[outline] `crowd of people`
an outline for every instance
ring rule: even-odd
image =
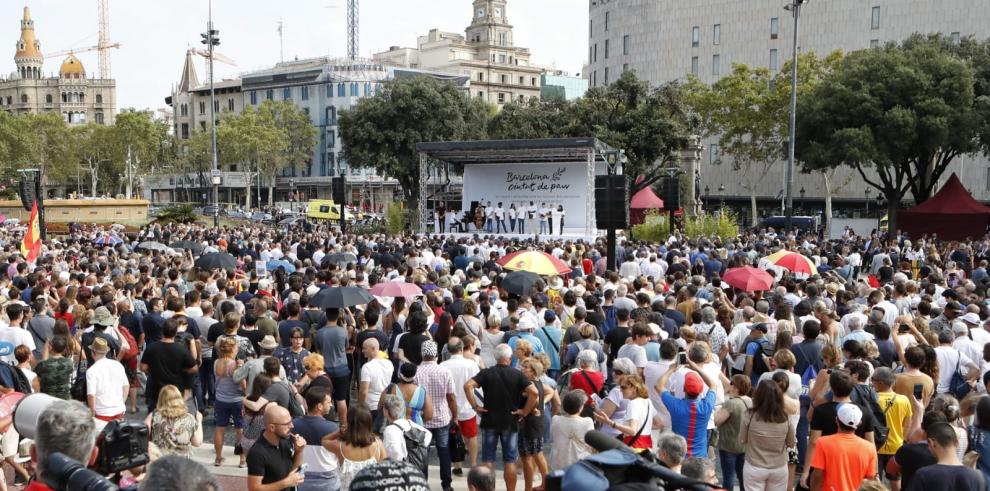
[[[990,472],[990,362],[988,241],[946,242],[928,238],[846,236],[836,241],[759,229],[730,239],[673,237],[661,244],[621,240],[610,270],[603,241],[525,240],[489,236],[350,235],[322,227],[211,229],[199,225],[151,225],[113,247],[92,243],[109,232],[89,226],[45,243],[39,260],[30,264],[20,255],[16,235],[1,231],[0,310],[0,392],[40,392],[86,405],[94,430],[147,408],[151,460],[187,456],[204,442],[203,420],[213,420],[214,464],[246,467],[248,490],[372,489],[368,470],[406,466],[426,478],[436,469],[444,491],[464,475],[472,489],[487,489],[499,461],[505,489],[542,490],[550,476],[595,453],[584,438],[593,429],[609,434],[634,449],[652,453],[665,466],[695,480],[743,490],[985,490]],[[524,248],[540,250],[568,264],[572,271],[539,279],[526,291],[506,291],[498,258]],[[409,296],[373,296],[329,307],[324,301],[334,289],[368,290],[381,283],[415,284]],[[775,280],[766,291],[746,292],[722,280],[728,269],[762,265]],[[0,448],[20,484],[37,471],[19,451],[17,430],[7,427]],[[810,274],[793,274],[763,259],[783,249],[804,254],[818,269]],[[228,252],[235,261],[227,268],[196,267],[199,255]],[[145,241],[187,244],[178,249],[138,248]],[[229,428],[237,446],[223,446]]]

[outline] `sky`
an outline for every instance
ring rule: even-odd
[[[121,47],[111,52],[112,77],[117,81],[118,108],[158,109],[163,107],[173,85],[178,83],[187,47],[202,47],[199,34],[205,31],[208,15],[208,0],[109,0],[111,41],[121,43]],[[213,0],[213,20],[222,40],[217,52],[236,61],[236,68],[214,62],[215,78],[231,78],[248,71],[269,67],[280,60],[278,21],[283,21],[284,59],[324,56],[343,57],[346,53],[346,0]],[[551,66],[575,74],[581,71],[587,49],[588,4],[586,0],[510,0],[505,10],[514,29],[515,45],[529,48],[533,64]],[[472,17],[472,0],[360,0],[360,54],[367,57],[392,46],[415,47],[417,35],[425,35],[432,28],[463,34]],[[5,76],[15,71],[13,58],[24,5],[29,6],[43,54],[97,45],[98,37],[98,0],[0,0],[0,40],[0,48],[6,46],[7,58],[0,49],[0,72]],[[90,77],[98,74],[98,53],[76,53]],[[54,74],[65,56],[45,60],[44,73]],[[207,78],[202,61],[196,67],[201,82]]]

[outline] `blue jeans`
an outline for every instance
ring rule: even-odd
[[[487,219],[485,228],[486,232],[491,233],[493,232],[494,220],[495,219]]]
[[[431,443],[436,445],[439,462],[441,482],[441,487],[445,490],[451,488],[452,477],[451,468],[451,456],[449,444],[450,424],[435,428],[427,428],[430,432],[432,436]],[[428,480],[428,466],[426,477]]]
[[[736,454],[722,450],[718,450],[719,458],[723,476],[722,479],[722,485],[725,489],[732,490],[737,475],[739,482],[739,488],[743,490],[743,468],[745,461],[745,453]]]
[[[518,232],[516,233],[523,234],[525,233],[525,226],[526,218],[518,218],[516,222],[517,222]]]
[[[211,404],[215,404],[215,390],[214,367],[213,362],[204,360],[204,362],[200,368],[198,373],[201,381],[204,398],[208,400]]]
[[[508,232],[505,219],[497,219],[497,222],[496,233],[504,233]]]
[[[544,221],[541,220],[540,223],[539,234],[544,234],[549,232],[549,227],[548,222]]]
[[[810,398],[806,395],[801,395],[799,399],[800,403],[800,407],[799,418],[796,429],[796,433],[798,456],[798,469],[802,469],[806,460],[808,441],[808,436],[810,432],[809,422],[807,418],[807,413],[811,404]]]
[[[481,438],[481,463],[494,463],[497,446],[501,441],[503,463],[515,463],[518,459],[518,431],[501,431],[494,429],[480,428]]]
[[[295,487],[297,491],[340,491],[340,485],[338,471],[332,471],[330,472],[306,472],[304,482]]]

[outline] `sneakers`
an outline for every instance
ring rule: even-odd
[[[459,468],[453,468],[452,470],[452,474],[456,476],[460,477],[464,475],[462,468],[457,467]]]

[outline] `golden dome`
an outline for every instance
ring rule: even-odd
[[[62,78],[83,78],[85,75],[85,70],[80,60],[74,56],[71,52],[65,59],[61,65],[59,72]]]
[[[23,13],[23,17],[21,21],[21,36],[16,47],[15,58],[43,58],[40,48],[40,44],[35,36],[34,25],[33,21],[30,16],[29,8],[25,5]]]

